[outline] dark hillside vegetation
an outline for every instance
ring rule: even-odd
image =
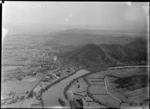
[[[116,88],[124,88],[131,91],[138,89],[147,87],[148,85],[148,76],[146,75],[136,75],[128,77],[120,78],[114,81],[115,84],[117,84]]]
[[[139,39],[139,38],[125,45],[115,44],[107,45],[109,44],[102,44],[98,45],[94,44],[88,44],[84,46],[77,48],[68,52],[66,52],[60,55],[60,59],[62,59],[64,63],[78,64],[82,65],[86,65],[86,66],[90,64],[95,65],[120,65],[117,63],[121,63],[125,65],[127,64],[128,65],[146,64],[147,64],[147,43],[145,39]]]

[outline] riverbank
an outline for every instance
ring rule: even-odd
[[[72,73],[70,73],[70,74],[63,77],[59,79],[54,81],[48,85],[42,90],[41,89],[42,93],[41,91],[42,94],[41,95],[42,99],[41,99],[43,103],[41,104],[43,104],[43,108],[45,107],[49,107],[54,106],[53,104],[56,102],[58,102],[58,103],[54,104],[57,106],[58,105],[59,107],[60,103],[58,101],[57,97],[58,99],[61,95],[62,100],[67,102],[68,98],[67,93],[67,91],[71,84],[78,79],[83,77],[86,76],[91,75],[89,74],[95,73],[101,71],[103,71],[109,69],[108,67],[101,67],[101,68],[98,66],[97,70],[96,67],[84,67],[77,69]],[[79,74],[83,72],[77,72],[83,69],[85,69],[87,71],[87,69],[90,69],[90,72],[87,72],[84,74]],[[64,83],[65,80],[66,82],[66,79],[69,79],[69,81]],[[125,65],[124,68],[126,67]],[[46,100],[46,105],[45,103]],[[61,93],[58,93],[59,92]]]
[[[108,107],[108,106],[98,100],[94,98],[92,94],[90,93],[89,88],[91,86],[88,81],[87,81],[85,77],[92,74],[96,73],[99,71],[95,72],[91,72],[87,74],[81,76],[72,80],[66,87],[64,90],[64,95],[67,100],[69,100],[69,94],[68,96],[67,92],[74,82],[81,78],[83,78],[85,82],[86,82],[88,86],[87,90],[87,94],[91,99],[92,97],[93,101],[97,103],[106,107]],[[147,66],[123,66],[121,67],[117,68],[119,67],[114,67],[108,68],[109,71],[110,70],[116,70],[118,68],[118,69],[122,68],[120,69],[136,68],[137,67],[138,68],[143,67],[147,68]],[[119,99],[107,92],[108,94],[109,95],[113,97],[113,98],[121,103],[125,103],[123,101]],[[106,90],[107,88],[107,84],[105,84],[106,86]],[[106,83],[106,80],[103,82]],[[105,69],[103,70],[107,70],[107,69]],[[120,107],[120,104],[119,105]]]
[[[68,90],[72,83],[79,79],[80,78],[87,76],[93,73],[95,73],[99,71],[103,71],[109,69],[107,67],[103,68],[105,67],[102,68],[97,70],[96,68],[96,70],[94,69],[95,70],[87,74],[81,76],[72,80],[73,81],[69,83],[69,86],[68,84],[64,91],[64,95],[67,100],[68,100],[67,90]]]
[[[44,102],[42,97],[44,92],[45,92],[50,89],[50,88],[56,84],[60,83],[60,82],[69,77],[75,74],[77,74],[75,73],[82,69],[86,67],[82,67],[82,68],[77,69],[73,72],[68,75],[54,81],[48,85],[46,86],[44,90],[41,90],[42,95],[41,93],[41,95],[43,107],[44,109]]]
[[[64,80],[59,80],[52,83],[54,84],[49,84],[51,85],[47,86],[48,90],[49,91],[47,91],[43,94],[44,106],[46,107],[50,107],[61,106],[59,102],[58,103],[58,98],[60,98],[64,101],[66,102],[67,106],[70,106],[68,101],[66,99],[64,95],[64,91],[68,84],[74,79],[82,76],[89,73],[93,73],[88,71],[87,71],[85,67],[83,68],[81,68],[77,70],[76,71],[74,74],[70,74],[69,76],[62,78],[60,78]],[[106,70],[106,66],[105,68],[101,67],[100,69],[99,67],[99,71],[104,70]]]

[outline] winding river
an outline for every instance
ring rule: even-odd
[[[58,102],[58,98],[61,98],[64,102],[65,100],[65,102],[68,108],[69,104],[68,101],[65,99],[64,94],[64,90],[66,86],[67,88],[67,84],[68,86],[70,82],[74,79],[86,74],[91,73],[88,71],[83,69],[81,70],[80,70],[73,75],[69,77],[54,85],[50,88],[44,93],[43,94],[42,99],[43,97],[44,107],[61,107],[60,103]]]
[[[44,107],[46,108],[50,107],[48,108],[62,107],[60,103],[58,102],[58,98],[60,98],[66,103],[66,107],[70,107],[69,103],[64,96],[64,90],[69,84],[72,80],[77,78],[88,74],[91,73],[91,72],[84,69],[77,71],[75,74],[69,77],[54,85],[45,92],[43,93],[42,98],[44,103]],[[120,68],[127,68],[130,66],[121,66],[123,67],[118,67]],[[140,66],[132,66],[135,67],[142,67]],[[117,67],[111,67],[116,69]],[[105,70],[107,70],[106,67]],[[131,65],[130,67],[132,67]],[[110,67],[109,69],[111,69]],[[103,68],[102,70],[104,70]]]

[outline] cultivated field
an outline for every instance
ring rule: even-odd
[[[147,68],[140,68],[136,67],[138,68],[129,68],[115,69],[107,70],[95,73],[90,74],[78,79],[70,85],[70,87],[67,92],[68,95],[70,100],[76,100],[81,99],[83,103],[83,107],[88,107],[92,104],[90,103],[95,103],[99,105],[97,106],[96,104],[95,107],[104,107],[123,108],[133,108],[137,107],[144,108],[148,107],[149,100],[148,95],[148,79]]]

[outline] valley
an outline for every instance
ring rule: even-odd
[[[147,74],[147,58],[146,49],[147,44],[144,38],[134,38],[134,40],[128,43],[123,45],[119,44],[115,44],[117,42],[113,42],[114,44],[91,44],[83,43],[81,46],[80,44],[76,46],[72,45],[61,45],[56,41],[46,36],[46,40],[39,37],[36,39],[33,37],[28,36],[28,37],[19,38],[19,36],[12,35],[12,37],[10,33],[4,40],[3,48],[2,67],[2,89],[1,96],[2,94],[1,103],[2,107],[7,108],[32,108],[65,107],[63,108],[69,107],[73,108],[75,107],[94,108],[98,107],[103,108],[113,108],[140,107],[144,109],[148,107],[149,98],[147,98],[148,81],[147,80],[148,75]],[[52,43],[47,43],[47,39],[52,41]],[[139,100],[140,96],[144,99]],[[136,46],[138,42],[140,45]],[[126,83],[125,80],[129,80]],[[127,83],[130,81],[132,83]],[[125,88],[131,86],[127,89]]]
[[[10,1],[6,1],[2,3],[2,27],[1,72],[1,108],[35,108],[66,109],[149,109],[149,76],[150,69],[149,46],[150,39],[149,36],[149,2],[98,2],[44,2]]]

